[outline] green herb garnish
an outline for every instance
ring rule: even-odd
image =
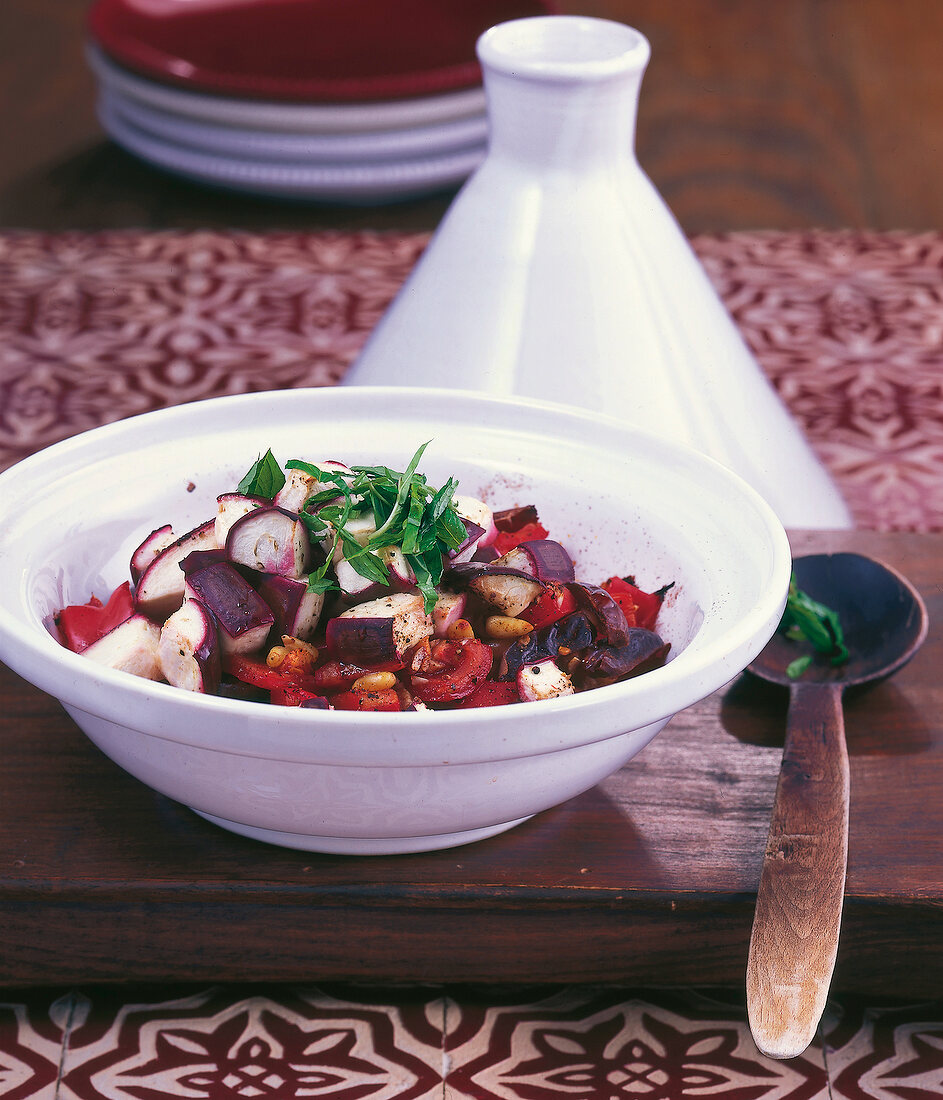
[[[837,612],[812,598],[799,588],[794,572],[790,582],[785,611],[779,629],[793,641],[808,641],[818,653],[829,658],[831,665],[837,666],[847,661],[849,654],[844,638],[843,630]],[[814,656],[807,654],[797,658],[788,665],[786,671],[788,676],[793,679],[800,677],[812,663]]]
[[[389,571],[377,551],[399,546],[416,577],[417,587],[423,596],[425,611],[430,613],[438,597],[436,587],[443,574],[443,555],[461,545],[467,536],[466,526],[452,505],[457,483],[453,478],[436,491],[417,468],[428,442],[419,447],[402,473],[385,466],[353,466],[350,473],[325,470],[297,459],[286,462],[286,470],[299,469],[329,487],[313,496],[300,516],[313,536],[332,538],[324,564],[309,576],[308,589],[322,592],[337,587],[328,573],[338,543],[345,558],[361,576],[388,586]],[[361,544],[348,527],[353,519],[372,512],[377,529]],[[319,506],[316,513],[309,510],[312,506]]]
[[[257,496],[271,500],[285,484],[285,476],[270,448],[264,456],[259,457],[239,483],[236,491],[241,494]]]

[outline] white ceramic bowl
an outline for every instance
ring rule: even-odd
[[[356,387],[266,393],[204,401],[140,416],[80,435],[34,455],[0,476],[0,656],[14,671],[58,699],[90,739],[119,765],[148,785],[234,832],[285,846],[333,853],[393,853],[444,848],[496,834],[593,786],[637,754],[676,713],[727,683],[761,650],[780,620],[790,573],[790,552],[783,528],[769,507],[745,483],[712,460],[604,418],[545,403],[506,400],[459,392]],[[434,483],[456,474],[465,493],[486,497],[496,508],[535,502],[546,527],[572,551],[580,579],[596,582],[632,572],[646,588],[677,582],[662,613],[662,632],[674,647],[666,666],[627,682],[545,702],[445,713],[380,714],[299,710],[197,695],[99,667],[59,646],[47,628],[57,608],[105,594],[126,578],[130,552],[147,532],[168,521],[181,531],[214,514],[216,495],[233,488],[252,461],[270,445],[280,460],[333,458],[403,467],[418,444],[431,439],[422,467]]]

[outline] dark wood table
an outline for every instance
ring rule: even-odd
[[[604,981],[657,985],[742,983],[757,882],[782,745],[785,694],[744,676],[676,718],[637,759],[594,789],[500,837],[441,853],[379,858],[331,857],[284,850],[230,835],[128,777],[92,746],[54,702],[0,667],[0,979],[5,985],[127,981],[330,980],[489,982]],[[931,634],[921,653],[893,679],[846,700],[852,779],[850,854],[844,926],[834,987],[871,993],[937,995],[943,981],[943,796],[943,535],[820,533],[794,535],[794,549],[856,549],[881,558],[906,572],[924,593],[931,615]]]

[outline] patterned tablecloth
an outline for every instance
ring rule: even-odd
[[[337,383],[426,245],[427,235],[345,234],[147,233],[0,235],[0,467],[49,443],[107,421],[179,402],[238,392]],[[759,232],[696,237],[693,245],[757,358],[843,491],[858,526],[889,530],[943,529],[943,233]]]

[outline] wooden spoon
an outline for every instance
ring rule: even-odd
[[[763,1054],[780,1059],[799,1056],[812,1040],[823,1011],[836,959],[847,862],[849,774],[842,705],[844,688],[867,684],[890,675],[911,658],[926,637],[929,619],[921,596],[901,575],[878,561],[853,553],[810,555],[793,561],[798,587],[839,614],[850,659],[836,668],[820,657],[796,680],[785,672],[790,662],[813,647],[796,643],[778,632],[748,670],[757,676],[789,688],[790,696],[783,756],[759,886],[746,975],[748,1017],[756,1045]]]

